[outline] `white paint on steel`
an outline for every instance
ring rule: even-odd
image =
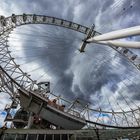
[[[89,39],[87,39],[87,42],[91,42],[99,44],[109,45],[118,46],[116,47],[135,48],[140,48],[140,42],[132,41],[133,42],[129,41],[114,41],[114,40],[123,38],[133,36],[140,35],[140,26],[136,26],[134,27],[128,28],[115,31],[107,33],[93,37]]]
[[[136,42],[132,41],[133,42],[129,41],[121,41],[115,40],[111,41],[113,40],[109,40],[107,41],[96,41],[97,44],[110,45],[118,47],[122,47],[131,48],[140,48],[140,42]]]
[[[114,31],[100,35],[93,37],[87,40],[87,41],[91,42],[98,41],[102,41],[109,40],[118,39],[130,36],[139,35],[140,35],[140,26],[136,26],[134,27],[128,28],[115,31]]]

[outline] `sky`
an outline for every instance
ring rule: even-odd
[[[123,99],[124,96],[132,107],[136,107],[132,102],[139,103],[140,97],[139,87],[140,83],[140,72],[133,67],[125,58],[112,49],[106,46],[91,44],[86,47],[85,53],[79,53],[78,49],[85,35],[66,29],[48,25],[28,25],[23,27],[19,27],[12,32],[9,39],[9,45],[16,62],[20,65],[23,70],[31,74],[31,78],[36,79],[39,81],[50,80],[51,84],[51,90],[57,95],[61,95],[70,100],[78,98],[86,103],[90,103],[92,107],[97,109],[100,107],[106,110],[111,110],[111,106],[115,110],[119,110],[117,103],[118,101],[125,111],[130,108]],[[140,21],[139,15],[140,13],[140,0],[56,0],[58,1],[50,0],[26,0],[22,1],[16,0],[0,0],[0,15],[9,16],[13,13],[17,15],[25,13],[51,16],[69,20],[89,27],[93,24],[95,24],[95,30],[99,32],[104,33],[115,30],[139,25]],[[0,101],[0,113],[7,102],[9,102],[8,97],[4,92],[0,97],[4,101]],[[125,38],[128,40],[140,40],[139,36],[138,37]],[[140,50],[133,50],[136,54],[140,55]],[[0,117],[1,121],[5,116],[1,113]]]

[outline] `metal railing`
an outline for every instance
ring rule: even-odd
[[[76,130],[57,130],[39,129],[10,129],[4,130],[0,129],[0,140],[103,140],[122,139],[122,140],[127,138],[128,139],[133,139],[138,140],[140,137],[140,129],[100,129]]]

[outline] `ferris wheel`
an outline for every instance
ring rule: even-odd
[[[24,127],[28,125],[27,121],[32,113],[41,117],[43,116],[44,122],[45,123],[44,127],[47,127],[47,123],[45,121],[46,114],[40,113],[45,107],[48,103],[46,104],[48,96],[51,99],[57,99],[57,102],[61,102],[66,105],[65,111],[59,110],[60,115],[62,114],[68,117],[66,114],[74,116],[74,120],[81,119],[77,124],[81,123],[76,129],[80,129],[86,125],[95,127],[118,128],[140,128],[140,103],[133,101],[126,93],[125,96],[120,88],[119,93],[117,93],[111,97],[109,94],[105,93],[105,97],[103,99],[104,105],[100,105],[99,101],[96,104],[98,105],[93,106],[87,103],[88,104],[83,103],[78,97],[74,100],[66,99],[49,90],[51,85],[49,81],[44,81],[44,75],[47,76],[46,71],[38,77],[37,73],[34,75],[36,79],[32,78],[31,72],[37,72],[37,70],[45,67],[42,65],[33,69],[29,66],[30,71],[26,73],[26,67],[22,68],[22,64],[17,63],[22,59],[20,56],[16,56],[19,50],[18,49],[14,58],[11,48],[15,45],[9,46],[13,43],[9,43],[12,38],[16,40],[18,39],[15,37],[11,37],[12,32],[19,26],[34,24],[43,24],[48,25],[52,27],[56,27],[55,31],[48,30],[47,34],[43,36],[51,46],[52,48],[48,48],[48,55],[53,55],[52,49],[57,49],[60,56],[63,52],[67,55],[68,51],[59,49],[58,50],[57,46],[54,42],[59,42],[62,47],[65,35],[63,36],[57,36],[57,31],[61,26],[61,29],[66,28],[72,30],[73,34],[79,33],[85,35],[79,53],[85,51],[85,53],[81,53],[85,58],[86,52],[85,47],[89,44],[88,39],[96,37],[102,34],[94,30],[95,26],[94,25],[90,28],[73,22],[57,18],[43,15],[28,14],[18,15],[13,14],[12,16],[6,18],[3,16],[1,16],[0,23],[0,82],[0,89],[2,93],[10,94],[9,95],[12,102],[9,106],[7,105],[5,109],[7,113],[5,121],[13,121],[16,128],[17,127]],[[140,66],[140,60],[139,56],[127,48],[122,48],[118,46],[113,46],[111,43],[108,49],[104,50],[104,54],[100,54],[100,56],[109,54],[113,50],[112,56],[117,57],[119,62],[119,56],[129,64],[133,64],[129,68],[135,69],[132,73],[130,80],[127,74],[125,81],[119,83],[121,88],[126,87],[131,83],[132,83],[134,79],[139,80],[139,76],[136,76],[135,73],[139,74]],[[104,56],[100,62],[98,57],[93,57],[89,56],[91,61],[97,60],[101,63],[97,63],[96,68],[93,70],[99,71],[100,67],[101,68],[111,61],[109,57],[108,60],[104,60]],[[36,59],[38,59],[43,54],[38,54],[38,58],[33,58],[37,56],[32,55],[32,59],[28,58],[31,56],[26,56],[25,59],[24,64],[27,64],[29,59],[31,63]],[[58,126],[62,128],[68,128],[73,129],[75,128],[71,126],[67,126],[63,125],[61,127],[62,122],[58,123],[54,121],[52,124]],[[17,119],[20,113],[26,114],[25,120],[22,120],[22,123]],[[17,108],[21,107],[17,112],[14,117],[11,116],[10,111]],[[41,37],[41,35],[26,33],[16,32],[23,35]],[[115,68],[115,69],[121,67],[118,62],[114,62],[111,66]],[[35,100],[38,100],[38,112],[33,108]],[[73,39],[72,38],[69,42],[68,38],[64,40],[71,44]],[[107,103],[109,107],[109,110],[104,109]],[[102,77],[95,77],[95,79],[98,78],[98,81],[102,80]],[[120,96],[122,104],[117,101]],[[37,51],[41,51],[41,46]],[[25,48],[28,52],[30,48]],[[53,64],[50,70],[50,72],[53,68]],[[50,117],[49,121],[53,121]],[[97,52],[102,50],[102,48],[97,51]],[[53,38],[55,34],[57,37]],[[31,29],[27,29],[28,32]],[[31,42],[35,40],[29,40]],[[120,95],[117,98],[116,95]],[[96,94],[97,97],[101,98]],[[135,83],[134,88],[137,83]],[[111,103],[114,102],[114,105]],[[125,106],[125,108],[122,107]]]

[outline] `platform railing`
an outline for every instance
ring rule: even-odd
[[[139,140],[140,138],[140,129],[100,129],[76,130],[57,130],[39,129],[10,129],[4,130],[0,129],[0,140],[114,140],[112,139],[118,140],[131,139],[135,140]]]

